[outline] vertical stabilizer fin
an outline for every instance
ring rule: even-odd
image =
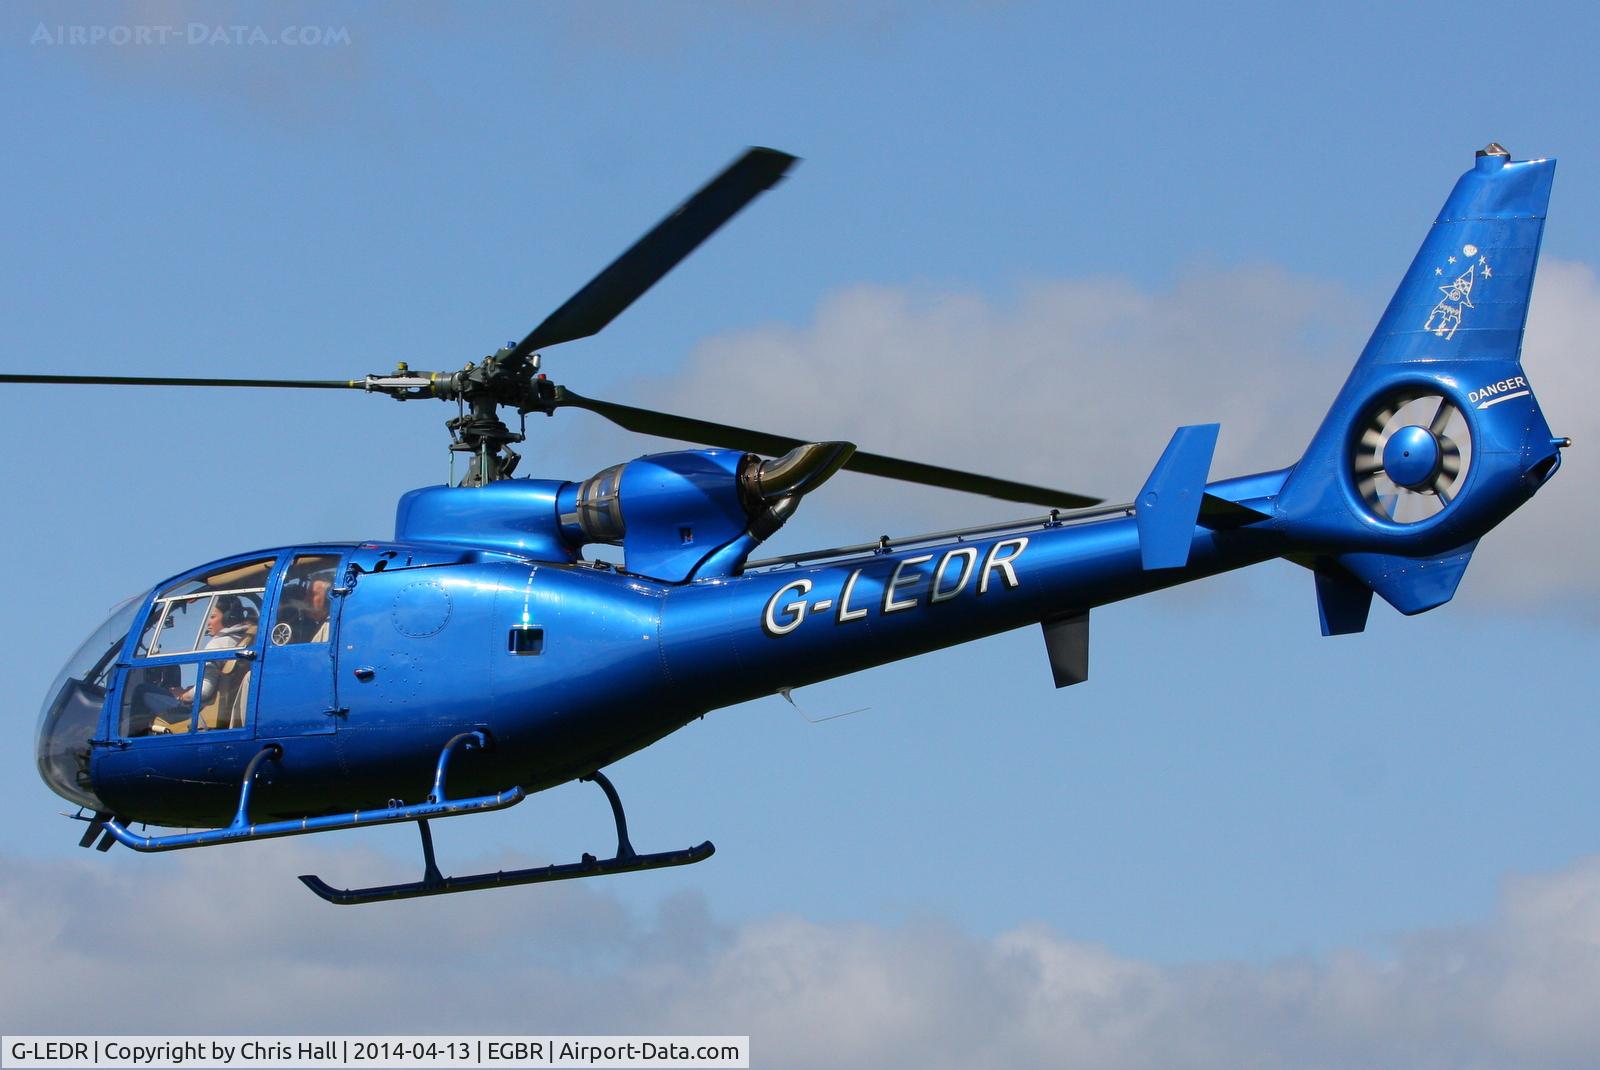
[[[1366,625],[1373,594],[1373,590],[1337,564],[1328,564],[1315,567],[1314,574],[1322,636],[1354,634],[1362,632]]]
[[[1041,623],[1055,686],[1058,689],[1087,681],[1088,675],[1089,611],[1051,618]]]
[[[1143,568],[1147,570],[1184,567],[1187,563],[1219,429],[1219,424],[1183,426],[1177,429],[1136,500],[1136,519]]]

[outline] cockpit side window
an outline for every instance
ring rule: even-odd
[[[175,583],[156,595],[133,655],[135,663],[126,680],[122,692],[121,730],[124,737],[186,733],[245,727],[251,671],[250,663],[231,652],[256,649],[266,582],[276,559],[265,558],[231,565]]]
[[[287,570],[270,638],[274,646],[313,643],[329,642],[330,593],[334,587],[340,556],[336,554],[304,554],[295,557]]]
[[[159,604],[162,611],[159,615],[152,614],[150,625],[152,640],[146,656],[192,652],[196,649],[205,630],[206,619],[212,607],[215,596],[202,595],[162,600]]]

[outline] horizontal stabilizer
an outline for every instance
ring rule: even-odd
[[[1331,564],[1315,566],[1314,574],[1322,636],[1353,634],[1364,631],[1374,591],[1342,567]]]
[[[1403,614],[1414,615],[1437,607],[1451,600],[1469,563],[1476,544],[1474,540],[1445,555],[1431,558],[1417,558],[1370,553],[1341,554],[1338,563]]]
[[[1147,570],[1182,567],[1187,563],[1219,429],[1217,424],[1187,426],[1177,429],[1136,500],[1135,514],[1143,568]]]
[[[1089,612],[1085,612],[1048,619],[1042,624],[1045,641],[1055,685],[1057,689],[1086,681],[1088,677],[1087,669],[1089,630]]]

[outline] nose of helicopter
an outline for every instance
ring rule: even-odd
[[[128,599],[115,608],[110,618],[87,639],[55,679],[42,707],[36,730],[36,762],[41,779],[56,793],[72,803],[99,811],[107,808],[94,791],[90,774],[90,740],[96,735],[107,696],[110,679],[134,615],[144,599],[143,595]]]
[[[55,793],[73,803],[98,811],[107,809],[93,790],[89,770],[90,740],[95,733],[104,699],[104,692],[69,678],[52,692],[44,707],[36,735],[36,760],[40,776]]]

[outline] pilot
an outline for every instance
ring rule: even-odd
[[[254,639],[256,625],[253,610],[235,595],[217,598],[209,611],[205,626],[207,640],[201,649],[207,651],[234,649],[248,646]],[[221,662],[208,662],[200,682],[201,702],[207,702],[213,697]],[[174,693],[176,698],[185,702],[192,701],[194,689],[190,687]]]
[[[236,596],[227,595],[216,598],[210,608],[205,624],[206,641],[199,650],[208,651],[236,649],[248,646],[254,641],[257,624],[254,609]],[[140,695],[140,700],[146,709],[156,714],[151,723],[149,732],[158,734],[187,731],[189,726],[188,712],[194,705],[195,686],[184,688],[172,688],[166,696],[152,689]],[[215,694],[223,664],[219,661],[209,661],[203,668],[199,683],[201,703],[209,702]]]

